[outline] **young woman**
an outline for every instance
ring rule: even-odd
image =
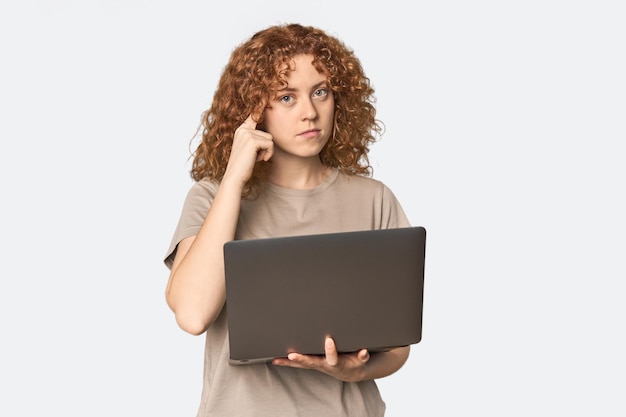
[[[386,408],[374,380],[395,373],[406,362],[409,347],[371,354],[366,350],[339,355],[331,338],[325,340],[325,357],[292,353],[271,363],[240,366],[230,365],[225,300],[223,245],[229,240],[402,227],[411,225],[389,187],[372,178],[367,152],[382,130],[375,117],[372,87],[353,51],[336,38],[316,28],[292,24],[270,27],[257,33],[234,50],[221,78],[210,108],[203,115],[202,140],[195,151],[191,174],[195,182],[188,194],[165,261],[171,271],[166,292],[166,299],[181,329],[195,335],[206,333],[203,391],[198,416],[383,416]]]

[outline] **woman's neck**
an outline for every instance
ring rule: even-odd
[[[317,158],[313,158],[305,163],[301,160],[295,161],[289,161],[283,160],[278,163],[273,164],[269,177],[269,181],[274,184],[284,188],[295,189],[311,189],[315,188],[324,182],[332,172],[332,168],[325,165]]]

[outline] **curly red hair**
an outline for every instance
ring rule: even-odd
[[[320,153],[320,158],[323,163],[351,175],[372,175],[368,157],[369,147],[382,131],[382,126],[375,117],[374,91],[353,51],[338,39],[317,28],[295,24],[273,26],[255,33],[251,38],[234,49],[221,77],[210,108],[202,114],[202,140],[193,154],[192,177],[196,182],[204,178],[220,181],[224,175],[232,147],[235,129],[251,114],[258,123],[263,123],[263,112],[269,96],[286,86],[286,80],[291,61],[295,56],[305,54],[313,56],[313,65],[321,72],[328,74],[329,85],[333,92],[335,103],[333,134]],[[261,192],[271,166],[271,162],[257,162],[253,175],[245,186],[243,197],[253,197]]]

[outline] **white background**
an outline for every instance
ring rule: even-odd
[[[357,53],[376,90],[378,115],[388,128],[382,140],[371,148],[374,174],[396,193],[413,224],[426,226],[428,234],[423,338],[402,370],[379,382],[390,416],[625,416],[626,380],[624,328],[625,233],[626,17],[619,1],[437,1],[427,2],[253,1],[59,0],[53,1],[2,1],[0,8],[0,168],[2,276],[0,294],[0,348],[1,416],[194,416],[201,388],[203,338],[190,336],[177,327],[163,297],[168,273],[162,261],[190,183],[189,144],[233,47],[258,30],[276,23],[297,22],[318,26],[343,39]]]

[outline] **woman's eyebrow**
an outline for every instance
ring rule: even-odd
[[[327,84],[327,80],[323,80],[315,84],[311,87],[311,90],[314,90],[325,84]],[[285,88],[277,91],[278,92],[295,92],[299,90],[298,88],[288,87]]]

